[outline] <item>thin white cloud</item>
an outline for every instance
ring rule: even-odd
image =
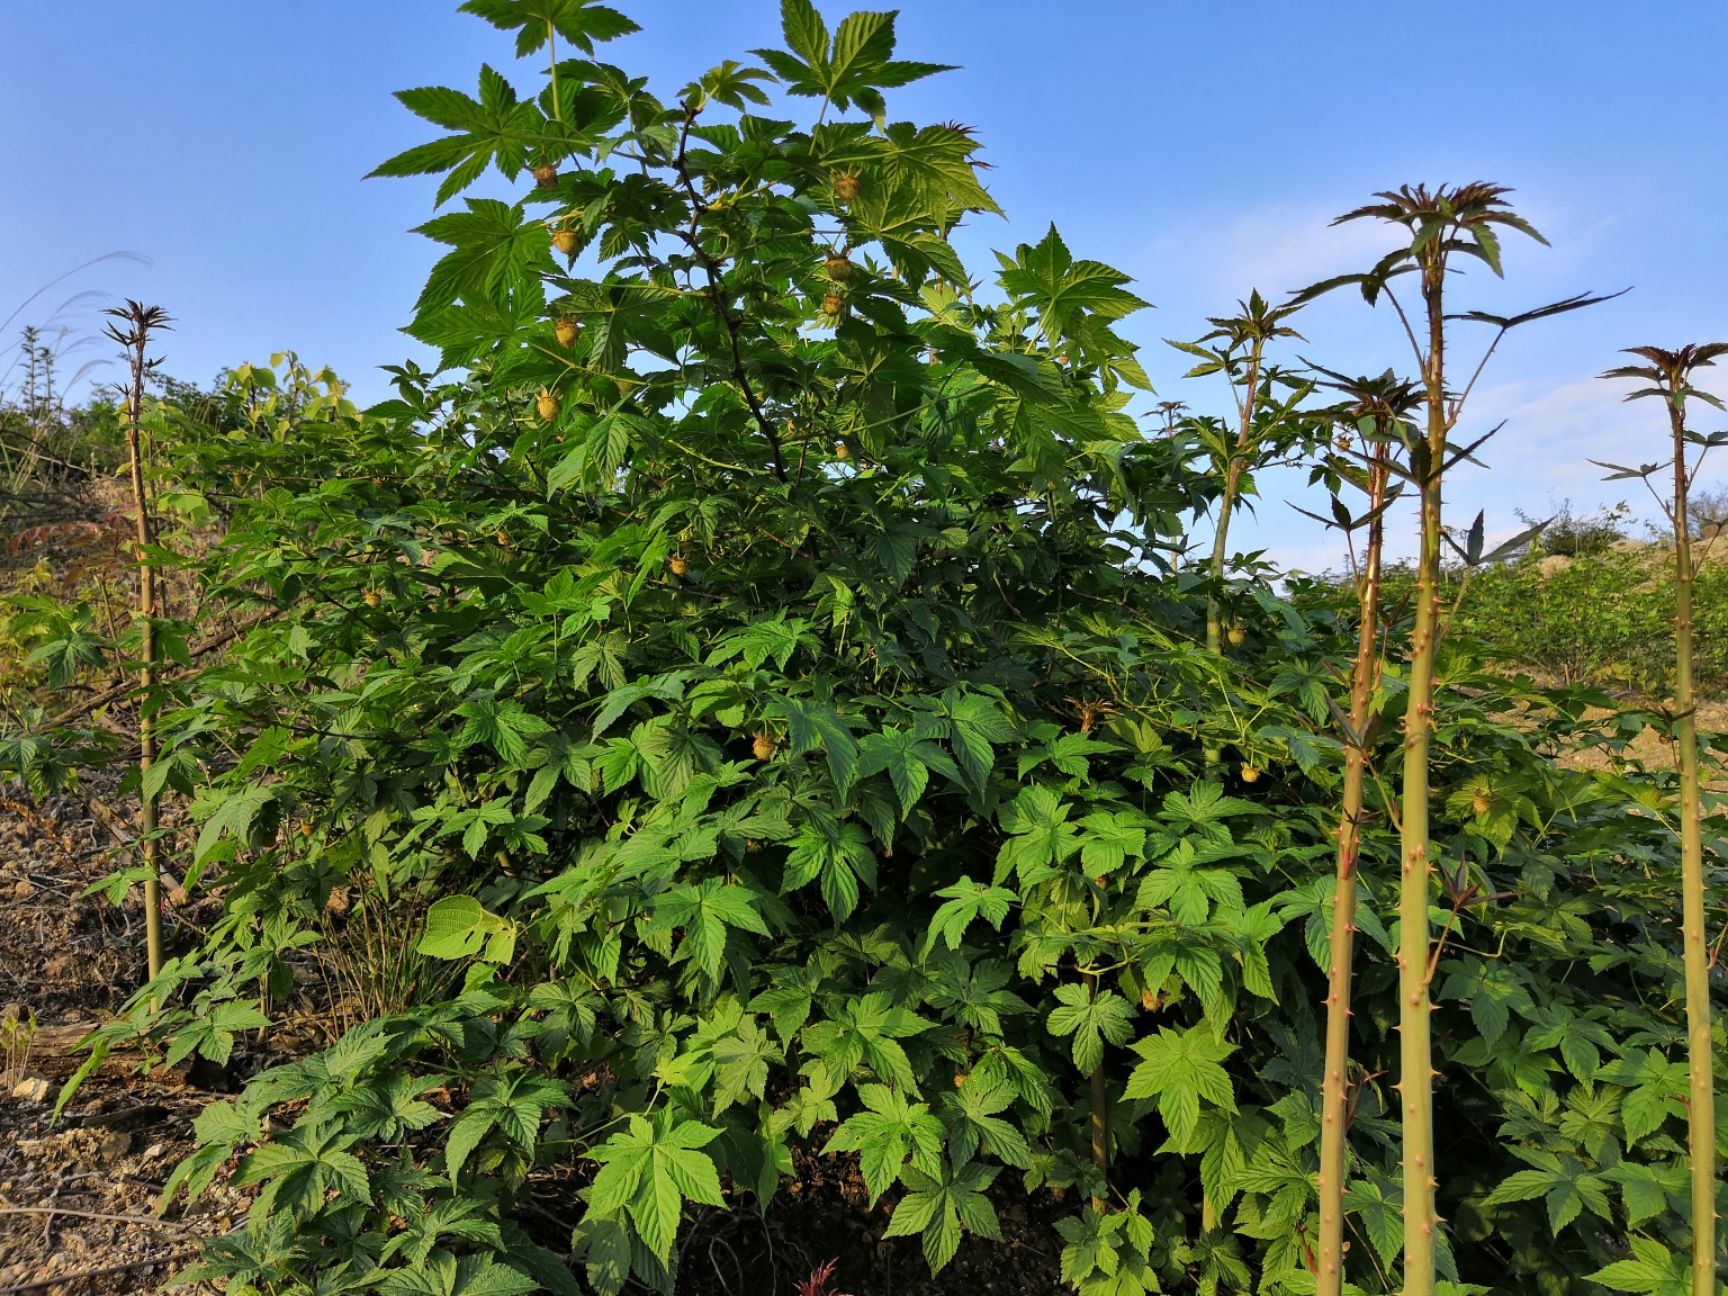
[[[1588,458],[1627,459],[1650,454],[1657,426],[1648,409],[1624,401],[1625,390],[1591,375],[1573,377],[1553,387],[1530,394],[1538,385],[1528,381],[1504,384],[1483,392],[1473,415],[1475,421],[1489,425],[1505,420],[1506,426],[1496,443],[1495,459],[1503,466],[1538,466],[1551,474]]]
[[[1194,217],[1160,230],[1153,237],[1154,265],[1198,267],[1201,277],[1194,286],[1207,295],[1233,300],[1255,289],[1275,300],[1320,279],[1365,268],[1397,243],[1397,234],[1378,222],[1364,220],[1333,226],[1331,222],[1339,213],[1335,205],[1282,201],[1260,205],[1221,219]]]

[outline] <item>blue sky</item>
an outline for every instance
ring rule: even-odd
[[[1299,5],[1275,0],[907,0],[900,15],[900,56],[964,66],[890,95],[891,114],[914,120],[962,120],[982,132],[990,186],[1010,218],[976,220],[962,240],[971,265],[987,273],[989,249],[1037,239],[1053,220],[1075,253],[1118,265],[1157,308],[1127,322],[1162,396],[1221,411],[1229,402],[1214,380],[1179,381],[1185,365],[1160,337],[1191,337],[1255,286],[1272,295],[1365,263],[1388,239],[1366,224],[1328,229],[1330,217],[1399,182],[1486,179],[1516,187],[1519,207],[1555,245],[1511,247],[1505,284],[1478,275],[1467,305],[1515,311],[1584,290],[1634,289],[1623,299],[1512,334],[1489,369],[1466,422],[1507,428],[1453,488],[1456,510],[1487,509],[1492,531],[1515,529],[1514,513],[1628,498],[1644,514],[1649,501],[1601,483],[1586,458],[1657,458],[1650,405],[1622,406],[1611,385],[1593,380],[1622,346],[1728,338],[1728,116],[1719,90],[1728,5],[1687,0],[1650,23],[1639,8],[1594,0],[1467,0],[1442,7],[1351,0]],[[167,307],[180,323],[165,347],[171,372],[205,382],[221,367],[289,348],[341,371],[364,400],[385,394],[376,366],[425,352],[398,331],[436,253],[407,229],[430,216],[433,181],[361,180],[377,162],[436,133],[394,102],[391,90],[426,83],[471,88],[479,61],[511,67],[509,40],[441,0],[301,0],[290,6],[187,0],[152,6],[97,0],[76,5],[0,3],[0,109],[9,172],[0,193],[0,318],[54,276],[106,251],[134,251],[150,264],[110,259],[45,292],[13,322],[60,320],[89,335],[106,300],[129,295]],[[779,40],[776,0],[615,0],[645,31],[606,47],[608,59],[649,77],[663,97],[715,62]],[[1334,368],[1365,372],[1408,362],[1392,318],[1342,293],[1303,314],[1304,353]],[[1325,567],[1338,545],[1273,498],[1242,537],[1296,566]]]

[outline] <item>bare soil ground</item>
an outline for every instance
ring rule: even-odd
[[[1627,754],[1652,772],[1672,770],[1674,766],[1672,748],[1666,735],[1653,726],[1646,726],[1630,744]],[[1565,768],[1587,770],[1609,770],[1613,763],[1605,752],[1596,749],[1580,748],[1562,752],[1556,763]],[[1728,703],[1709,701],[1698,704],[1696,712],[1700,735],[1728,733]],[[1706,791],[1728,795],[1728,770],[1706,758],[1701,768]],[[1599,708],[1593,708],[1586,712],[1586,718],[1592,720],[1606,719],[1615,713]]]
[[[114,1012],[139,982],[143,958],[141,909],[137,901],[116,908],[101,896],[80,896],[85,887],[113,869],[111,833],[89,808],[100,792],[91,787],[88,796],[58,796],[39,808],[9,797],[0,802],[0,1009],[9,1043],[0,1082],[0,1293],[40,1292],[47,1296],[103,1296],[152,1290],[190,1259],[196,1237],[230,1228],[239,1203],[222,1187],[189,1216],[157,1219],[154,1205],[175,1163],[192,1150],[191,1122],[209,1099],[184,1067],[153,1075],[135,1075],[136,1058],[117,1054],[76,1093],[58,1122],[51,1117],[55,1096],[81,1060],[73,1052],[77,1039]]]

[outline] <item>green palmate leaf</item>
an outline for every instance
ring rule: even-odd
[[[1086,1296],[1135,1296],[1162,1291],[1150,1254],[1156,1239],[1152,1225],[1140,1212],[1139,1189],[1130,1192],[1126,1209],[1101,1213],[1089,1206],[1082,1215],[1057,1221],[1057,1228],[1065,1242],[1061,1258],[1061,1276]]]
[[[880,88],[903,85],[947,68],[942,65],[894,61],[894,12],[857,12],[844,19],[830,40],[828,29],[810,0],[782,0],[782,31],[791,53],[767,49],[753,50],[783,79],[790,94],[822,98],[843,109],[855,103],[880,120],[884,108]]]
[[[999,883],[1013,873],[1025,884],[1036,881],[1067,860],[1081,845],[1078,826],[1067,822],[1070,810],[1053,790],[1035,785],[1023,789],[1012,803],[1003,809],[1001,820],[1003,829],[1010,835],[999,850],[995,880]]]
[[[832,834],[816,827],[805,827],[794,837],[787,857],[781,890],[783,894],[804,886],[819,878],[824,901],[837,922],[844,922],[858,906],[861,883],[873,888],[876,883],[876,859],[867,834],[857,823],[835,824]]]
[[[423,320],[427,312],[441,310],[466,297],[487,298],[497,305],[509,302],[511,295],[537,286],[536,272],[549,265],[545,228],[527,217],[520,205],[511,206],[493,199],[466,199],[467,210],[439,216],[417,228],[418,232],[453,249],[437,262],[416,305],[417,320]],[[421,322],[417,327],[432,327]]]
[[[1641,1054],[1634,1053],[1603,1066],[1598,1072],[1598,1079],[1627,1089],[1622,1102],[1622,1115],[1628,1143],[1634,1144],[1658,1130],[1670,1115],[1683,1116],[1688,1067],[1682,1062],[1670,1062],[1659,1050],[1652,1048]]]
[[[65,633],[38,646],[27,655],[26,663],[44,668],[47,685],[57,688],[70,682],[82,668],[101,665],[106,659],[111,646],[104,638],[81,631],[68,629]]]
[[[946,224],[950,213],[956,209],[995,212],[1000,210],[978,180],[972,156],[979,146],[968,132],[951,126],[915,127],[905,122],[888,125],[880,163],[885,183],[897,199],[910,206],[913,212],[938,224]],[[930,234],[913,234],[910,241],[940,268],[946,260],[949,276],[965,282],[963,267],[934,245],[947,246],[941,238]],[[920,66],[930,72],[946,70],[936,65],[902,65],[898,67]]]
[[[1159,860],[1154,870],[1145,876],[1136,895],[1136,907],[1150,909],[1168,906],[1173,917],[1186,924],[1197,925],[1205,922],[1214,906],[1233,911],[1244,910],[1245,902],[1240,880],[1229,869],[1196,867],[1196,849],[1192,840],[1184,840],[1176,849]]]
[[[943,713],[948,722],[950,743],[956,763],[969,787],[976,791],[983,790],[994,763],[994,745],[1012,741],[1016,736],[1015,726],[992,698],[975,694],[964,694],[951,689],[942,697]]]
[[[996,1212],[985,1193],[999,1170],[974,1162],[954,1172],[944,1163],[939,1163],[933,1173],[909,1166],[902,1176],[909,1191],[897,1205],[885,1235],[890,1237],[921,1234],[924,1253],[933,1273],[938,1272],[951,1260],[958,1247],[963,1229],[994,1240],[1001,1238]]]
[[[654,906],[654,918],[670,926],[685,928],[686,934],[677,955],[688,960],[710,977],[718,977],[724,961],[729,929],[765,935],[769,932],[758,911],[758,897],[749,888],[710,877],[701,883],[677,887],[658,898]]]
[[[416,115],[457,133],[407,150],[375,168],[371,176],[403,176],[449,172],[435,197],[438,206],[470,185],[493,163],[506,178],[514,178],[521,170],[530,150],[545,138],[543,118],[533,104],[519,102],[514,88],[490,66],[481,67],[478,101],[446,87],[428,87],[397,92],[397,98]]]
[[[944,1095],[942,1102],[952,1160],[960,1165],[982,1150],[1012,1166],[1029,1170],[1033,1164],[1032,1150],[1015,1123],[998,1114],[1012,1109],[1018,1092],[1011,1082],[992,1082],[970,1075],[953,1093]]]
[[[1666,1211],[1687,1191],[1688,1185],[1684,1167],[1675,1165],[1665,1167],[1627,1162],[1602,1170],[1601,1178],[1619,1185],[1628,1225],[1636,1229]]]
[[[464,365],[506,347],[537,321],[542,306],[534,294],[513,294],[503,303],[486,299],[460,302],[423,312],[403,330],[418,340],[441,349],[440,366],[446,368]]]
[[[481,1256],[456,1257],[441,1252],[411,1269],[393,1270],[381,1279],[377,1290],[390,1296],[521,1296],[541,1289],[536,1281],[513,1268]]]
[[[530,1154],[537,1142],[540,1121],[548,1106],[569,1104],[569,1091],[560,1083],[522,1072],[504,1079],[483,1081],[476,1089],[472,1100],[452,1124],[446,1143],[446,1164],[453,1181],[469,1156],[490,1131],[496,1129],[507,1143],[521,1153]]]
[[[386,1081],[371,1083],[342,1095],[332,1102],[332,1108],[350,1115],[351,1129],[360,1136],[394,1140],[409,1132],[427,1128],[441,1118],[439,1110],[418,1096],[436,1085],[436,1081],[419,1080],[406,1074],[394,1074]]]
[[[1358,1221],[1383,1264],[1395,1264],[1402,1251],[1403,1239],[1403,1201],[1401,1184],[1391,1176],[1375,1171],[1365,1178],[1352,1181],[1345,1192],[1344,1204]]]
[[[574,448],[559,461],[547,475],[546,488],[550,496],[578,483],[592,490],[612,481],[627,458],[634,438],[643,435],[646,426],[633,416],[612,408],[581,432]]]
[[[1175,825],[1200,825],[1213,823],[1231,816],[1258,813],[1263,809],[1253,802],[1227,795],[1219,783],[1202,781],[1185,792],[1172,792],[1166,795],[1162,804],[1162,817]]]
[[[348,1150],[355,1140],[328,1123],[307,1120],[274,1141],[259,1147],[244,1159],[234,1181],[241,1186],[264,1184],[254,1206],[262,1215],[276,1209],[299,1219],[322,1207],[330,1194],[350,1202],[366,1203],[372,1200],[371,1182],[360,1159]]]
[[[944,941],[950,950],[957,950],[968,928],[980,916],[994,928],[999,929],[1011,906],[1018,898],[1015,892],[1007,888],[975,882],[964,876],[960,881],[935,893],[945,901],[932,917],[922,950],[927,954],[939,938]]]
[[[547,734],[552,729],[544,720],[530,713],[518,702],[481,696],[464,703],[456,712],[467,720],[456,740],[458,747],[482,742],[490,746],[508,763],[519,766],[527,759],[529,739]]]
[[[1088,876],[1099,877],[1123,866],[1130,856],[1137,856],[1143,851],[1146,835],[1146,823],[1139,816],[1126,812],[1098,812],[1086,816],[1079,821],[1083,834],[1081,849],[1082,863]]]
[[[169,1067],[177,1064],[195,1053],[219,1065],[226,1065],[231,1057],[237,1033],[269,1026],[269,1018],[251,1003],[230,1001],[216,1004],[174,1036],[163,1060]]]
[[[1629,1240],[1632,1256],[1611,1263],[1589,1275],[1589,1281],[1596,1282],[1613,1291],[1648,1294],[1652,1296],[1686,1296],[1693,1291],[1686,1257],[1651,1239],[1634,1237]]]
[[[1230,1077],[1221,1064],[1236,1048],[1219,1040],[1208,1025],[1202,1024],[1181,1032],[1163,1026],[1156,1035],[1137,1041],[1132,1047],[1144,1060],[1135,1067],[1123,1092],[1128,1099],[1157,1098],[1161,1116],[1175,1139],[1185,1143],[1198,1125],[1202,1101],[1228,1113],[1236,1110]]]
[[[225,837],[241,842],[245,840],[262,811],[274,801],[277,791],[271,787],[254,785],[242,788],[224,797],[202,825],[194,850],[194,860],[202,863]]]
[[[713,1111],[718,1115],[731,1105],[742,1102],[749,1096],[763,1098],[771,1066],[784,1060],[784,1052],[758,1026],[755,1019],[747,1017],[741,1020],[734,1033],[715,1042],[712,1052],[716,1086]]]
[[[635,23],[617,11],[594,0],[465,0],[460,9],[484,19],[500,29],[517,33],[516,57],[524,57],[547,45],[554,34],[588,54],[593,54],[595,45],[640,30]]]
[[[824,1152],[859,1152],[861,1169],[873,1203],[901,1177],[909,1162],[914,1168],[933,1173],[938,1168],[944,1133],[942,1123],[923,1103],[912,1103],[899,1092],[882,1085],[861,1085],[857,1092],[866,1109],[844,1120],[825,1145]]]
[[[1517,1172],[1504,1180],[1485,1200],[1486,1206],[1542,1198],[1546,1204],[1549,1226],[1555,1234],[1576,1220],[1585,1207],[1603,1220],[1611,1219],[1604,1181],[1571,1158],[1561,1158],[1541,1150],[1527,1150],[1520,1153],[1538,1168]]]
[[[955,782],[961,782],[960,773],[951,760],[934,742],[919,737],[915,731],[890,728],[878,734],[866,735],[861,743],[857,771],[859,778],[886,771],[898,798],[903,814],[909,814],[928,787],[930,771],[934,770]]]
[[[824,1019],[805,1027],[802,1039],[807,1049],[823,1060],[829,1074],[843,1078],[850,1076],[865,1066],[877,1077],[901,1091],[917,1088],[912,1066],[901,1040],[921,1034],[931,1028],[932,1022],[906,1009],[894,1006],[886,992],[872,992],[841,1003]]]
[[[783,671],[792,656],[800,647],[809,648],[813,643],[809,623],[800,618],[787,618],[782,614],[771,618],[756,620],[723,637],[706,658],[709,665],[718,665],[739,658],[754,670],[771,660]]]
[[[679,1121],[665,1110],[651,1120],[631,1115],[627,1129],[614,1134],[589,1155],[602,1165],[589,1196],[588,1218],[626,1214],[649,1252],[664,1263],[669,1258],[685,1201],[719,1207],[724,1201],[713,1159],[703,1151],[721,1132],[695,1121]]]
[[[844,793],[858,775],[860,749],[845,721],[831,707],[818,703],[785,697],[779,704],[780,713],[787,722],[791,753],[796,756],[818,749],[824,753],[836,787]]]
[[[1003,268],[1000,283],[1012,294],[1017,305],[1037,310],[1051,337],[1067,335],[1076,327],[1083,312],[1115,319],[1146,307],[1147,303],[1123,287],[1131,278],[1099,262],[1074,259],[1053,225],[1038,245],[1019,245],[1012,260],[998,254]]]
[[[1102,1061],[1104,1040],[1116,1045],[1125,1044],[1132,1034],[1133,1010],[1125,999],[1110,990],[1095,994],[1087,985],[1071,983],[1057,986],[1055,994],[1060,1006],[1051,1010],[1047,1023],[1050,1033],[1059,1036],[1072,1036],[1072,1054],[1075,1065],[1083,1072],[1090,1073]]]

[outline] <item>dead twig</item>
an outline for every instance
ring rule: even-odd
[[[178,1232],[196,1231],[181,1223],[136,1215],[96,1212],[50,1205],[46,1206],[0,1206],[0,1215],[31,1215],[62,1216],[101,1221],[131,1224]]]

